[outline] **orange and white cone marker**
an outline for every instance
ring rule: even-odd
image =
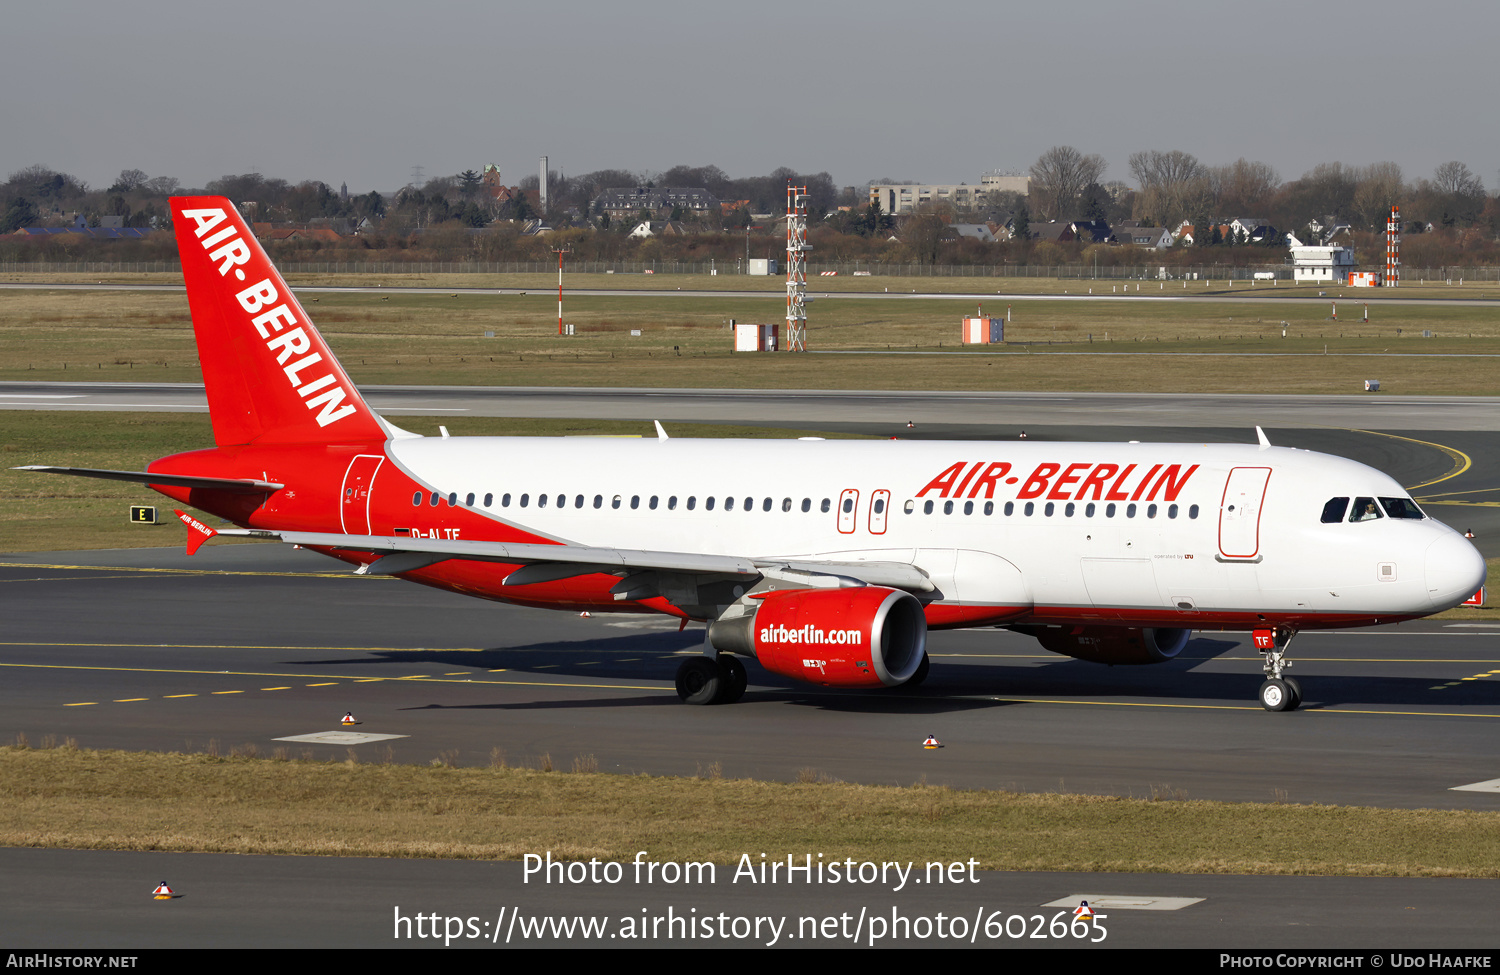
[[[1094,912],[1086,900],[1082,900],[1073,913],[1074,918],[1086,919],[1094,917]]]
[[[346,713],[341,720],[341,724],[345,726],[355,725],[359,723],[352,714],[352,712],[346,712]]]
[[[167,900],[172,899],[176,896],[170,887],[163,881],[153,892],[154,899],[163,900]]]
[[[942,747],[941,743],[937,740],[935,736],[929,735],[926,739],[923,744],[924,749],[932,750]]]

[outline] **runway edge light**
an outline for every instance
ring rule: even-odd
[[[153,892],[154,899],[161,900],[169,900],[179,896],[175,894],[165,881],[162,881]]]

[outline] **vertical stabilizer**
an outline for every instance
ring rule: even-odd
[[[171,199],[173,225],[177,239],[216,443],[221,446],[250,444],[384,441],[386,434],[378,418],[369,409],[233,205],[223,197],[184,197]]]

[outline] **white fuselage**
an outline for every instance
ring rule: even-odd
[[[415,438],[390,440],[386,454],[411,478],[442,497],[405,500],[413,533],[444,532],[453,496],[461,509],[550,539],[586,546],[812,560],[902,562],[917,565],[935,582],[942,605],[1025,606],[1077,620],[1151,619],[1197,629],[1242,622],[1244,613],[1291,614],[1307,626],[1429,614],[1462,601],[1483,583],[1484,562],[1465,538],[1425,516],[1321,519],[1329,499],[1407,499],[1407,492],[1385,474],[1347,459],[1295,449],[1245,445],[777,440],[628,440],[601,438]],[[379,504],[402,521],[401,505],[387,495]]]

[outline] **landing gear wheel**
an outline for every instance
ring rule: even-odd
[[[723,704],[731,704],[740,700],[748,686],[748,673],[745,665],[732,655],[725,654],[718,657],[718,665],[724,678],[720,681],[720,692],[714,703]]]
[[[1292,696],[1292,700],[1290,705],[1286,710],[1295,710],[1299,708],[1303,700],[1303,693],[1299,682],[1294,678],[1286,677],[1282,679],[1290,691]]]
[[[930,670],[930,656],[924,651],[921,661],[912,676],[900,686],[910,688],[914,688],[919,686],[924,682],[928,675]]]
[[[1277,678],[1272,678],[1263,683],[1259,692],[1260,703],[1267,711],[1285,711],[1293,709],[1296,705],[1294,693],[1285,679]]]
[[[725,683],[725,674],[715,662],[707,657],[697,656],[683,661],[677,672],[675,682],[679,698],[689,704],[705,705],[714,703]]]

